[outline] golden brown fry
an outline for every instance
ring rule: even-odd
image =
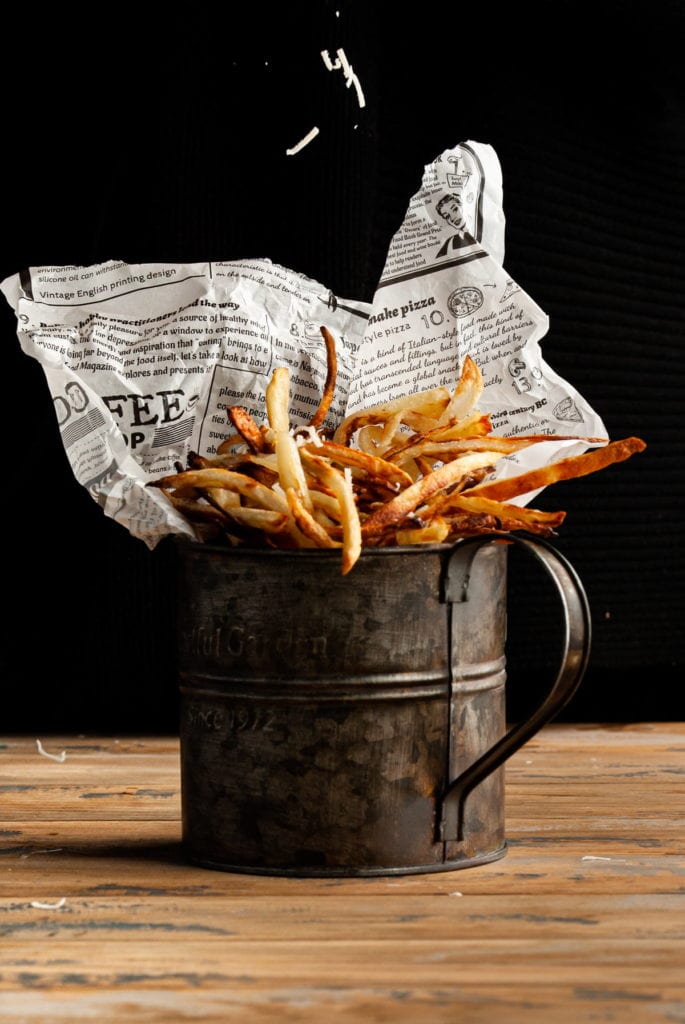
[[[255,453],[262,453],[265,449],[265,440],[260,428],[249,413],[242,406],[229,406],[227,410],[228,417],[235,428],[247,444],[250,450]]]
[[[436,461],[420,455],[414,460],[409,460],[409,463],[415,465],[417,472],[413,479],[416,479],[417,475],[425,476],[432,472],[435,467],[433,462]]]
[[[317,547],[340,547],[339,543],[333,540],[322,525],[317,521],[304,505],[295,489],[287,488],[286,495],[291,514],[297,527],[303,535],[313,541]]]
[[[278,512],[268,509],[239,506],[227,508],[227,513],[230,518],[238,523],[256,530],[260,530],[270,533],[280,533],[289,529],[289,518],[286,513]]]
[[[269,424],[275,435],[274,443],[279,481],[280,485],[285,493],[291,488],[295,490],[308,511],[312,512],[312,505],[303,468],[301,463],[298,446],[294,438],[289,432],[289,371],[287,367],[278,367],[274,371],[266,390],[267,413]]]
[[[378,425],[368,424],[359,430],[356,443],[359,449],[369,454],[377,454],[378,443],[383,432],[383,425]]]
[[[268,423],[273,431],[288,433],[290,425],[289,420],[289,371],[287,367],[277,367],[273,372],[266,390],[266,400]]]
[[[327,518],[340,522],[342,515],[339,503],[334,494],[327,489],[325,491],[321,489],[324,485],[312,478],[309,482],[309,488],[314,508],[314,515],[316,516],[318,511],[323,512]]]
[[[333,439],[336,443],[346,444],[358,429],[365,425],[385,423],[388,417],[401,410],[403,414],[403,422],[408,422],[409,415],[418,413],[422,416],[435,420],[440,416],[450,399],[449,391],[442,386],[389,401],[348,416],[335,432]]]
[[[312,509],[312,501],[310,497],[305,474],[301,463],[300,450],[294,438],[286,431],[277,431],[275,444],[279,482],[285,493],[292,488],[297,492],[305,507],[310,513]]]
[[[245,442],[243,437],[239,434],[231,435],[223,440],[217,448],[217,455],[222,455],[230,453],[231,449],[239,445],[243,445]]]
[[[203,492],[211,503],[222,511],[226,512],[240,506],[240,495],[233,491],[220,488],[207,488]]]
[[[449,495],[441,508],[439,515],[444,516],[454,511],[481,513],[489,515],[503,523],[515,524],[505,528],[524,529],[534,532],[552,533],[564,520],[567,514],[563,511],[548,512],[514,505],[473,495],[469,497],[463,493]]]
[[[485,513],[454,512],[444,517],[449,526],[449,533],[448,540],[454,540],[465,537],[476,536],[487,533],[503,532],[500,521]]]
[[[611,442],[605,446],[577,456],[569,457],[543,467],[526,472],[517,476],[502,479],[479,485],[464,494],[504,501],[551,484],[555,482],[579,477],[593,473],[619,461],[623,461],[646,448],[645,442],[635,436]]]
[[[449,525],[445,520],[440,517],[436,517],[431,523],[423,527],[411,528],[398,528],[396,531],[396,540],[399,545],[409,545],[427,543],[441,543],[446,539],[450,531]]]
[[[362,545],[361,527],[352,484],[351,471],[347,467],[342,473],[331,466],[325,458],[310,453],[302,449],[302,459],[308,471],[333,492],[339,503],[343,535],[342,574],[348,574],[360,556]]]
[[[303,449],[308,452],[329,458],[332,462],[361,471],[375,480],[382,481],[392,486],[396,489],[409,485],[412,481],[408,474],[402,469],[377,456],[330,441],[323,441],[321,445],[304,445]]]
[[[431,435],[420,435],[415,440],[385,456],[387,460],[400,464],[405,460],[424,455],[429,456],[436,460],[445,461],[445,457],[451,458],[460,453],[471,451],[496,451],[506,455],[513,453],[535,444],[551,441],[549,435],[522,435],[517,437],[481,436],[458,437],[447,440],[437,440]],[[607,440],[603,439],[572,437],[559,437],[555,436],[553,440],[581,440],[589,442]],[[434,436],[440,430],[430,433]]]
[[[225,519],[221,512],[209,504],[190,498],[180,496],[172,491],[162,488],[162,492],[176,509],[182,512],[187,518],[193,522],[206,522],[221,525],[225,524]]]
[[[157,481],[152,481],[150,485],[165,488],[187,487],[212,488],[224,488],[235,491],[254,502],[257,506],[271,509],[280,512],[288,513],[288,505],[283,495],[243,474],[220,468],[190,470],[165,477]]]
[[[309,426],[318,427],[324,422],[334,397],[337,372],[337,358],[335,341],[331,333],[325,326],[321,326],[320,330],[325,342],[327,358],[327,374],[322,399],[316,411],[309,421]]]
[[[377,454],[383,456],[393,443],[396,434],[402,425],[404,412],[400,409],[389,416],[383,428],[378,441],[377,450]]]
[[[395,497],[372,513],[364,523],[362,529],[363,539],[384,531],[387,526],[399,523],[410,513],[433,494],[459,482],[464,476],[483,466],[490,466],[500,457],[500,453],[487,452],[467,454],[438,468],[426,476],[422,477]]]
[[[438,421],[441,425],[453,420],[462,420],[473,411],[484,389],[484,383],[480,369],[471,357],[467,355],[464,360],[460,377],[454,392],[448,404],[443,411]]]
[[[396,439],[394,446],[384,452],[384,458],[401,463],[405,450],[423,442],[440,442],[456,440],[467,440],[479,438],[491,433],[492,428],[489,415],[478,413],[474,413],[458,423],[453,421],[441,426],[432,425],[428,430],[416,431],[412,434]]]
[[[484,385],[478,366],[467,356],[454,394],[441,387],[383,403],[347,418],[329,441],[320,427],[333,401],[337,364],[333,336],[321,327],[327,350],[328,369],[323,398],[308,426],[289,430],[289,370],[283,366],[274,371],[266,393],[268,425],[258,426],[243,407],[233,406],[227,412],[238,433],[222,443],[212,459],[190,451],[187,470],[176,462],[177,472],[152,482],[191,523],[200,539],[286,548],[342,547],[342,573],[348,573],[361,555],[362,544],[370,547],[454,542],[458,538],[521,530],[548,536],[564,521],[565,511],[545,512],[512,504],[507,500],[562,480],[588,475],[646,448],[639,437],[608,443],[606,439],[543,435],[493,436],[490,418],[475,408]],[[497,460],[532,445],[554,440],[604,444],[602,448],[511,477],[483,483]],[[349,446],[357,434],[357,448]]]

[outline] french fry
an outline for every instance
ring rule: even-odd
[[[224,439],[217,448],[217,454],[223,455],[230,453],[232,449],[239,445],[245,444],[244,439],[239,433],[237,434],[231,435]]]
[[[505,501],[509,499],[549,485],[555,482],[584,476],[600,470],[616,462],[623,461],[635,453],[643,451],[646,447],[645,442],[635,436],[609,443],[605,446],[577,456],[569,457],[543,467],[529,471],[517,476],[482,484],[465,493],[500,501]]]
[[[334,397],[337,372],[337,358],[334,338],[324,325],[320,329],[325,342],[327,357],[327,374],[322,399],[317,409],[309,422],[310,427],[319,427],[324,421]]]
[[[395,399],[346,418],[329,440],[322,428],[334,397],[337,363],[333,336],[322,326],[327,355],[327,377],[321,401],[308,424],[291,430],[289,411],[289,369],[277,367],[266,388],[267,424],[259,426],[241,405],[228,408],[228,418],[236,432],[220,444],[212,457],[189,452],[186,469],[177,462],[176,472],[151,482],[192,525],[199,540],[283,548],[340,548],[342,574],[350,573],[364,547],[453,543],[460,538],[521,530],[545,536],[553,535],[565,518],[565,511],[547,512],[511,504],[511,499],[557,482],[593,473],[645,449],[645,443],[635,436],[608,443],[607,439],[534,434],[505,437],[493,435],[490,417],[477,409],[484,382],[477,364],[467,355],[453,393],[442,387]],[[498,459],[549,440],[581,441],[603,447],[507,478],[488,480]]]
[[[280,367],[275,369],[266,390],[267,414],[269,425],[275,435],[274,446],[280,485],[286,494],[290,488],[295,490],[308,512],[312,512],[312,504],[300,459],[298,445],[290,433],[289,412],[289,371],[287,367]]]
[[[346,444],[360,427],[370,424],[386,423],[388,418],[400,410],[403,414],[403,422],[408,422],[409,414],[418,414],[424,417],[435,420],[440,416],[450,399],[449,391],[442,386],[408,396],[404,396],[375,406],[346,418],[334,433],[333,440],[338,443]]]
[[[429,474],[422,477],[371,514],[364,523],[362,529],[363,538],[371,537],[375,534],[380,533],[388,526],[398,523],[434,493],[454,484],[474,470],[486,466],[490,466],[500,457],[500,453],[487,452],[466,454],[440,467]]]
[[[551,534],[565,519],[566,513],[562,511],[548,512],[509,504],[491,499],[480,497],[463,492],[448,496],[437,512],[438,517],[444,516],[453,511],[472,513],[479,513],[491,516],[501,523],[517,524],[515,528],[528,530],[529,532]]]
[[[183,513],[191,522],[206,522],[222,526],[225,522],[225,518],[218,509],[209,504],[190,498],[180,496],[175,492],[163,488],[162,492],[176,509]]]
[[[438,420],[439,425],[443,425],[453,420],[461,420],[470,414],[475,407],[484,389],[484,383],[480,369],[468,354],[464,360],[461,375],[453,394]]]
[[[268,423],[272,430],[288,433],[290,427],[288,410],[289,404],[289,371],[287,367],[277,367],[273,372],[266,390],[266,403]]]
[[[256,530],[262,530],[269,534],[282,533],[289,528],[289,518],[287,514],[268,509],[240,506],[227,508],[228,517],[238,523]]]
[[[452,439],[435,439],[446,428],[439,428],[424,435],[420,435],[413,441],[391,452],[386,453],[385,457],[388,461],[400,464],[404,461],[423,455],[443,460],[444,456],[451,457],[462,452],[475,451],[496,451],[506,455],[519,451],[534,444],[550,441],[549,435],[526,435],[514,437],[481,436],[477,433],[467,437],[457,436]],[[605,443],[607,439],[597,438],[587,438],[588,443]],[[577,438],[555,436],[553,440],[577,440]]]
[[[450,528],[448,522],[441,517],[437,517],[428,525],[423,527],[413,528],[397,529],[396,534],[396,540],[399,545],[409,545],[425,543],[442,543],[449,536]]]
[[[383,481],[396,490],[411,483],[411,479],[405,471],[381,458],[331,441],[325,441],[319,446],[305,445],[306,451],[326,457],[341,466],[361,470],[379,481]]]
[[[240,406],[232,406],[227,409],[229,419],[237,431],[247,444],[250,450],[257,453],[261,452],[265,450],[265,443],[263,435],[258,425],[246,410]]]
[[[228,489],[244,496],[260,507],[271,509],[275,511],[289,513],[288,505],[283,495],[243,474],[220,468],[190,470],[165,477],[157,481],[152,481],[151,485],[166,489],[178,486],[188,487]]]
[[[305,506],[296,490],[292,488],[287,489],[286,496],[290,510],[296,525],[302,534],[314,542],[317,547],[335,547],[340,546],[338,542],[332,540],[326,530],[315,518]]]
[[[343,532],[342,573],[347,574],[352,568],[361,554],[362,542],[361,525],[353,491],[351,472],[347,467],[342,473],[330,465],[323,457],[303,451],[303,459],[308,469],[326,486],[332,491],[338,501]]]

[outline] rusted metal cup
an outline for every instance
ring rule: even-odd
[[[512,534],[443,545],[366,549],[348,576],[341,576],[339,552],[328,550],[258,550],[179,542],[178,621],[181,703],[180,731],[184,846],[190,860],[202,866],[253,873],[311,876],[383,875],[456,869],[492,861],[506,853],[503,762],[561,709],[574,693],[585,671],[590,643],[590,614],[582,586],[570,564],[549,544]],[[511,542],[523,547],[539,560],[557,585],[565,621],[562,666],[547,698],[527,720],[505,731],[505,658],[507,550]]]

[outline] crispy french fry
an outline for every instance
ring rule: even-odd
[[[332,466],[322,457],[303,450],[303,459],[308,470],[333,492],[339,503],[343,535],[342,574],[348,574],[360,556],[362,544],[361,526],[353,489],[351,473],[349,467],[341,472]]]
[[[268,422],[273,431],[288,433],[290,425],[289,420],[289,371],[287,367],[277,367],[273,372],[266,390],[266,402]]]
[[[420,435],[415,440],[392,452],[386,453],[385,458],[389,461],[399,464],[406,460],[422,455],[443,461],[445,456],[451,458],[460,453],[471,451],[496,451],[506,455],[519,451],[534,444],[550,441],[549,435],[525,435],[516,437],[480,436],[456,437],[452,439],[436,439],[435,435],[441,432],[441,427],[427,435]],[[605,441],[607,439],[569,437],[555,437],[554,440],[583,440],[589,442]]]
[[[261,530],[267,533],[281,533],[287,530],[289,525],[289,518],[287,514],[268,509],[239,506],[227,508],[227,512],[230,518],[236,522],[256,530]]]
[[[278,367],[274,371],[266,390],[266,400],[269,425],[274,433],[273,445],[275,450],[280,485],[285,493],[291,488],[295,490],[308,511],[312,512],[312,505],[304,472],[301,464],[298,445],[290,433],[289,414],[289,371],[287,367]]]
[[[245,442],[241,434],[234,434],[224,439],[217,448],[217,454],[222,455],[230,453],[232,449],[239,445],[243,445]]]
[[[457,483],[461,479],[478,468],[491,465],[500,457],[500,453],[488,452],[467,454],[438,468],[426,476],[422,477],[371,514],[362,527],[362,536],[365,538],[381,532],[389,525],[400,523],[405,517],[433,494]]]
[[[446,539],[450,531],[449,525],[446,520],[440,517],[436,517],[429,525],[423,527],[413,528],[398,528],[396,531],[396,539],[398,544],[403,545],[409,545],[425,543],[441,543]]]
[[[566,513],[562,511],[548,512],[514,505],[473,495],[469,496],[463,493],[448,495],[437,516],[443,516],[452,511],[483,513],[510,524],[518,524],[515,528],[537,532],[552,533],[565,519]]]
[[[325,342],[327,357],[327,374],[322,399],[316,411],[309,421],[309,425],[313,427],[319,427],[324,421],[334,397],[337,372],[337,357],[334,337],[324,325],[320,329]]]
[[[377,480],[385,482],[398,489],[411,483],[411,479],[405,471],[398,467],[377,456],[368,454],[358,450],[329,441],[324,441],[320,446],[304,445],[306,451],[326,457],[341,466],[360,470]]]
[[[248,412],[240,406],[232,406],[227,408],[227,413],[231,422],[240,435],[244,440],[252,452],[262,452],[265,448],[265,443],[263,435],[260,428]]]
[[[311,513],[312,503],[300,457],[300,450],[293,437],[286,431],[277,431],[275,444],[279,481],[281,486],[286,494],[289,489],[295,489],[306,509]]]
[[[325,528],[318,522],[305,506],[296,490],[292,488],[288,488],[286,496],[290,510],[296,525],[303,535],[313,541],[317,547],[339,547],[339,543],[331,539]]]
[[[335,432],[333,440],[338,443],[346,444],[359,428],[368,424],[386,423],[388,417],[399,411],[403,412],[403,422],[407,422],[407,415],[416,413],[434,420],[438,418],[450,400],[449,391],[442,386],[380,404],[347,417]]]
[[[234,491],[253,501],[257,506],[271,509],[280,512],[288,513],[288,505],[283,495],[243,474],[220,468],[188,470],[180,474],[174,474],[157,481],[153,481],[152,485],[164,488],[171,488],[192,486],[202,488],[223,488]]]
[[[464,494],[502,501],[539,489],[555,482],[579,477],[593,473],[616,462],[625,460],[646,448],[645,442],[635,436],[611,442],[605,446],[577,456],[572,456],[516,476],[481,484]]]
[[[464,360],[461,375],[451,399],[441,414],[438,422],[442,425],[453,420],[461,420],[470,414],[475,407],[484,389],[484,383],[480,370],[471,357],[467,355]]]
[[[203,503],[197,500],[180,496],[176,493],[163,488],[162,491],[175,508],[183,513],[191,522],[206,522],[221,525],[225,523],[225,518],[220,511],[209,504]]]
[[[511,499],[558,481],[588,475],[645,449],[643,440],[632,437],[609,443],[606,439],[528,434],[509,437],[493,436],[490,418],[476,408],[484,385],[478,366],[467,356],[454,392],[439,387],[383,403],[347,418],[329,441],[321,428],[333,400],[337,367],[334,339],[323,327],[328,369],[324,393],[310,424],[291,429],[289,421],[289,370],[283,366],[274,371],[266,390],[267,424],[260,427],[240,405],[228,409],[229,418],[238,433],[223,441],[213,458],[189,452],[186,469],[176,462],[176,472],[150,482],[192,523],[198,539],[233,544],[247,543],[282,548],[341,548],[342,573],[348,573],[361,555],[362,547],[454,542],[458,538],[521,530],[549,537],[564,520],[566,512],[547,512],[511,504]],[[498,459],[549,440],[579,441],[604,447],[507,478],[484,482]]]

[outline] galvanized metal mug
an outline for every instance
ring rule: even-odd
[[[316,876],[382,875],[457,869],[496,860],[506,852],[503,765],[506,759],[560,710],[580,684],[590,649],[590,617],[584,589],[569,563],[549,544],[515,535],[500,535],[443,545],[366,549],[350,574],[341,576],[339,552],[328,550],[258,550],[179,542],[178,624],[181,709],[180,733],[184,843],[189,859],[204,866],[252,873]],[[556,585],[564,611],[565,631],[562,666],[547,698],[527,720],[505,731],[505,658],[507,549],[517,543],[539,560]]]

